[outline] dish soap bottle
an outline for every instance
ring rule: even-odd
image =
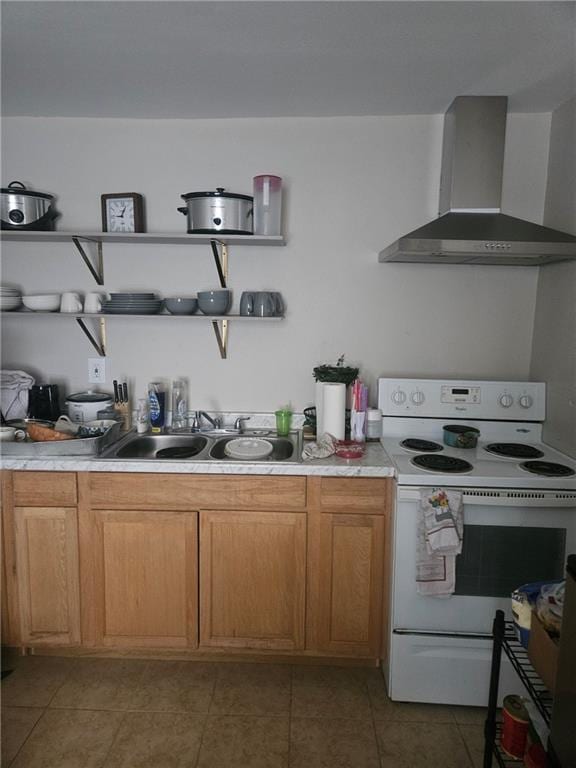
[[[162,432],[165,421],[165,391],[162,383],[158,382],[149,383],[148,391],[149,407],[149,415],[151,428],[151,432],[156,434]]]

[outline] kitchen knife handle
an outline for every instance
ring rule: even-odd
[[[116,404],[120,403],[119,396],[118,384],[117,380],[113,380],[114,394],[114,399]]]

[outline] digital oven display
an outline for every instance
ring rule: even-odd
[[[481,402],[480,387],[454,387],[446,385],[442,386],[441,399],[442,403],[455,403],[478,404]]]

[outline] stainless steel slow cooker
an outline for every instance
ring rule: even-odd
[[[187,203],[187,207],[179,207],[178,211],[188,216],[188,233],[207,234],[217,233],[226,234],[253,234],[253,196],[229,193],[223,188],[218,188],[214,191],[193,192],[181,195],[182,199]]]
[[[2,230],[53,230],[55,220],[59,215],[54,208],[54,196],[49,194],[30,190],[21,182],[13,181],[5,188],[0,188],[0,217]]]

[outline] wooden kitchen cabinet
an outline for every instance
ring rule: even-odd
[[[90,506],[89,478],[82,473],[79,477],[80,499],[80,535],[83,643],[88,646],[123,648],[149,647],[158,648],[195,648],[197,644],[197,513],[192,511],[157,509],[95,509]]]
[[[388,480],[365,478],[309,478],[309,528],[308,637],[307,648],[321,652],[358,657],[376,658],[381,657],[384,616],[386,538],[390,505],[390,484]]]
[[[3,613],[8,623],[7,632],[3,633],[3,642],[33,646],[47,645],[55,646],[80,644],[79,558],[75,476],[64,473],[44,473],[14,472],[3,474],[3,514],[5,589],[6,606]]]
[[[201,511],[200,516],[200,645],[234,648],[255,648],[296,651],[304,648],[305,640],[306,536],[306,514],[287,511]]]

